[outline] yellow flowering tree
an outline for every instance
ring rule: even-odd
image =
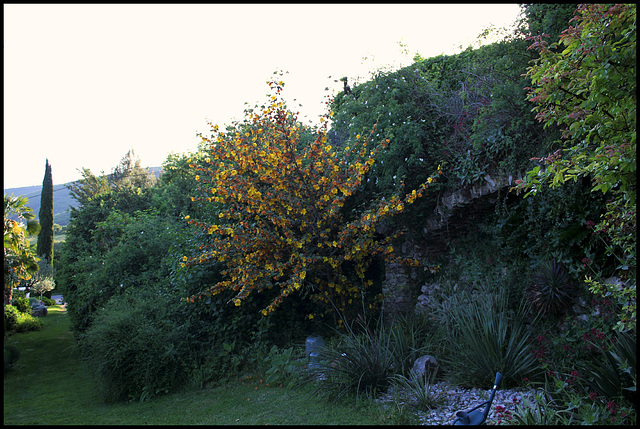
[[[183,266],[215,260],[224,264],[223,280],[204,289],[200,294],[186,298],[191,301],[227,290],[236,292],[232,300],[237,307],[253,292],[261,293],[270,290],[271,302],[261,312],[266,315],[275,310],[287,296],[297,292],[304,293],[311,299],[343,310],[360,305],[360,295],[373,283],[364,275],[374,256],[394,258],[391,237],[380,237],[375,228],[382,219],[403,211],[404,207],[419,198],[435,177],[407,195],[378,200],[359,210],[347,210],[345,204],[357,191],[375,160],[376,155],[390,140],[373,144],[369,137],[358,135],[349,146],[338,149],[327,143],[327,116],[322,117],[320,127],[313,129],[300,125],[296,114],[288,110],[282,98],[283,82],[270,81],[271,94],[267,105],[248,111],[244,123],[231,125],[224,131],[212,125],[212,137],[202,137],[207,157],[202,164],[192,163],[202,194],[191,199],[199,203],[221,207],[216,219],[187,219],[190,223],[200,226],[204,234],[196,256],[183,257]]]

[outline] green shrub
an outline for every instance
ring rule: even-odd
[[[17,297],[19,298],[14,298],[12,301],[12,305],[16,307],[16,308],[19,312],[27,314],[31,314],[32,311],[29,299],[25,297]]]
[[[543,318],[535,327],[535,333],[532,334],[533,352],[538,362],[539,367],[545,372],[551,371],[558,374],[569,374],[576,370],[581,374],[588,374],[584,366],[596,361],[604,365],[606,357],[598,350],[611,348],[614,333],[612,329],[616,322],[616,307],[610,300],[593,299],[584,303],[583,315],[567,315],[562,320],[562,329],[558,329],[559,320],[552,317]],[[598,342],[595,346],[593,342]]]
[[[53,299],[49,298],[45,296],[43,296],[41,301],[43,302],[45,306],[51,306],[56,304],[56,301]]]
[[[522,403],[516,405],[515,411],[511,417],[515,419],[515,424],[534,425],[567,425],[571,424],[592,425],[602,425],[606,424],[619,425],[636,425],[636,412],[634,403],[618,402],[601,397],[595,392],[588,393],[569,384],[556,376],[554,376],[544,382],[544,388],[535,394],[535,405],[524,397]],[[505,413],[510,414],[507,410]]]
[[[12,305],[4,305],[4,330],[6,334],[6,332],[15,330],[18,323],[18,316],[20,313],[16,307]]]
[[[304,353],[299,349],[292,347],[280,350],[275,344],[271,349],[268,356],[264,360],[267,367],[265,374],[265,382],[271,384],[281,384],[288,388],[294,387],[298,381],[304,377]]]
[[[557,405],[553,399],[544,391],[540,391],[535,393],[535,402],[530,401],[527,397],[523,397],[522,402],[517,404],[512,415],[516,424],[532,426],[536,425],[568,425],[575,422],[573,416],[570,410],[563,409]]]
[[[30,314],[23,313],[19,313],[17,323],[15,329],[16,332],[26,332],[30,331],[39,330],[42,328],[42,323],[38,317],[35,317]]]
[[[104,308],[96,313],[96,320],[80,339],[83,352],[95,374],[105,402],[114,402],[126,400],[142,400],[149,399],[158,394],[167,392],[186,380],[183,350],[184,344],[180,337],[180,330],[167,318],[163,303],[151,294],[143,294],[123,295],[111,299]]]
[[[380,319],[375,323],[367,322],[362,317],[358,319],[357,330],[347,325],[345,333],[339,333],[332,343],[321,348],[319,353],[321,364],[318,372],[323,374],[316,390],[318,394],[337,399],[347,394],[364,395],[373,395],[390,385],[395,375],[409,375],[415,359],[427,353],[438,354],[439,333],[432,321],[421,315],[400,315],[387,323]]]
[[[16,288],[14,288],[13,291],[13,296],[12,294],[13,299],[24,297],[26,297],[26,290],[24,289],[20,290]]]

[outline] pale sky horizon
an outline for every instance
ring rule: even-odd
[[[266,82],[276,70],[286,71],[284,95],[291,107],[299,107],[303,121],[315,121],[325,110],[325,96],[342,90],[342,83],[333,81],[347,75],[350,83],[366,81],[376,69],[396,69],[410,64],[416,52],[425,57],[457,53],[475,42],[480,32],[492,25],[498,28],[513,25],[521,11],[517,4],[93,4],[4,4],[4,189],[42,184],[46,158],[51,165],[54,185],[81,179],[77,170],[86,167],[96,174],[110,172],[131,148],[145,167],[161,166],[169,154],[196,151],[198,143],[197,132],[208,134],[207,120],[222,126],[243,118],[244,109],[264,101],[269,90]]]

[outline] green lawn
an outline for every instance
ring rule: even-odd
[[[235,383],[207,390],[191,390],[158,397],[150,401],[113,404],[105,404],[84,368],[70,329],[69,319],[61,306],[52,306],[43,321],[43,330],[12,335],[8,340],[20,349],[20,358],[4,376],[4,424],[250,424],[372,424],[399,423],[397,415],[369,402],[357,407],[353,404],[338,404],[321,401],[310,395],[307,389],[290,390],[253,383]]]

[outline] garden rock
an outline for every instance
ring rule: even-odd
[[[32,316],[42,317],[43,316],[47,315],[48,311],[46,306],[42,304],[38,304],[33,306],[32,307]]]
[[[417,374],[421,376],[431,376],[432,372],[438,369],[439,365],[435,357],[428,355],[424,355],[415,360],[412,370]]]

